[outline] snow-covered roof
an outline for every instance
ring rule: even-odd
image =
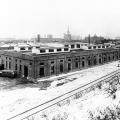
[[[19,43],[15,46],[22,47],[29,47],[31,45],[24,43]]]
[[[10,47],[10,45],[8,44],[3,44],[5,45],[1,45],[0,47]]]
[[[50,47],[64,47],[64,45],[59,43],[48,43],[44,44]]]

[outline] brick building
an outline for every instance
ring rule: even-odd
[[[102,64],[113,61],[118,60],[120,57],[120,50],[117,48],[107,48],[103,49],[92,49],[88,50],[76,49],[67,49],[67,51],[63,51],[54,52],[48,53],[50,52],[37,54],[30,52],[22,51],[23,52],[19,51],[12,50],[6,51],[0,51],[1,64],[4,64],[4,69],[16,70],[18,74],[22,77],[30,78],[31,80],[35,80],[40,79],[40,78],[54,75],[58,75],[63,73],[67,73],[71,71],[74,71],[79,70],[93,66]],[[54,48],[57,50],[59,49],[60,51],[60,48]],[[61,48],[63,49],[65,50],[65,48]],[[50,51],[50,48],[49,49]]]

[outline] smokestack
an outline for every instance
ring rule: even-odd
[[[40,42],[40,34],[38,34],[37,37],[37,42]]]
[[[89,33],[88,40],[89,45],[90,43],[90,39],[91,41],[90,35]]]

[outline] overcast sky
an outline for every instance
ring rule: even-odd
[[[63,37],[63,33],[65,33],[67,29],[68,25],[69,25],[70,30],[71,34],[84,36],[90,34],[94,35],[94,34],[112,37],[119,36],[120,36],[120,0],[0,0],[0,37],[27,37],[29,38],[39,33],[43,36],[45,35],[43,34],[52,34],[55,36],[59,37]]]

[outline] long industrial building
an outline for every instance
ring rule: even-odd
[[[114,61],[119,59],[120,57],[120,52],[119,48],[112,47],[109,45],[93,45],[77,43],[70,43],[72,44],[66,43],[68,44],[65,44],[61,47],[48,47],[31,46],[33,47],[27,46],[18,46],[13,50],[8,50],[0,51],[0,63],[4,65],[4,69],[13,70],[17,71],[18,75],[25,78],[33,80],[37,80],[44,77],[58,75],[63,73],[67,73],[71,71],[75,71],[80,70],[86,68],[88,68],[92,66],[104,64],[108,62]]]

